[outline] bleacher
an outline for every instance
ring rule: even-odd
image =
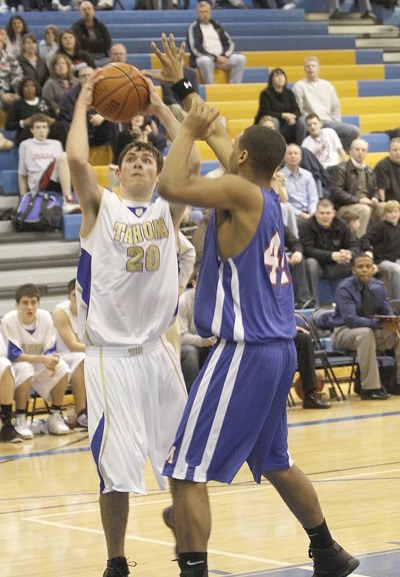
[[[328,1],[298,0],[299,9],[285,11],[253,9],[243,10],[220,9],[214,11],[214,16],[230,32],[236,43],[236,49],[246,54],[247,64],[242,85],[228,85],[226,72],[216,71],[216,84],[199,87],[201,96],[218,108],[226,119],[229,132],[233,138],[252,123],[257,110],[259,93],[265,87],[270,69],[276,66],[283,67],[291,84],[304,76],[303,61],[305,57],[312,54],[318,56],[321,64],[321,76],[334,84],[340,99],[344,121],[357,125],[370,145],[369,163],[372,167],[387,153],[388,137],[385,131],[400,126],[400,64],[385,64],[382,49],[357,48],[355,37],[350,34],[330,34],[327,20],[309,21],[306,17],[306,11],[327,12]],[[158,68],[157,58],[151,53],[150,42],[159,39],[161,32],[173,32],[178,41],[184,40],[188,26],[195,18],[195,0],[191,0],[191,10],[158,11],[133,11],[134,0],[122,0],[125,10],[99,11],[95,15],[107,25],[114,41],[124,43],[128,49],[128,62],[145,69]],[[17,151],[0,152],[0,209],[18,201]],[[23,14],[31,30],[41,39],[46,25],[50,23],[56,24],[60,30],[67,28],[80,16],[77,12],[31,12]],[[81,215],[68,215],[64,217],[63,239],[77,242]],[[198,146],[203,160],[202,174],[216,167],[217,163],[211,150],[201,142]],[[393,11],[381,11],[378,15],[386,22],[400,24],[400,9]],[[70,275],[60,267],[59,272],[48,285],[54,288],[58,282],[64,286]],[[108,185],[108,166],[97,166],[95,170],[102,185]],[[7,24],[10,14],[1,14],[0,26]],[[15,284],[20,284],[21,277],[15,277]],[[346,0],[343,6],[346,10],[350,3]],[[60,273],[65,272],[67,279]]]

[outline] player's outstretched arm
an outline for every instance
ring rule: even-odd
[[[217,179],[212,179],[190,175],[187,166],[188,155],[195,139],[208,137],[214,128],[214,123],[218,116],[218,111],[208,107],[206,103],[200,99],[193,100],[191,109],[183,122],[179,133],[172,145],[165,161],[158,188],[160,195],[169,201],[182,202],[190,205],[223,209],[233,212],[240,208],[251,210],[253,204],[258,202],[258,195],[250,195],[244,193],[252,184],[236,175],[227,175]]]
[[[169,108],[169,107],[164,104],[158,94],[151,80],[146,79],[149,88],[150,104],[148,108],[148,112],[158,117],[166,130],[171,141],[173,141],[178,134],[180,129],[180,124]],[[195,146],[192,146],[188,160],[188,170],[190,174],[198,174],[199,172],[201,160],[200,156]],[[170,204],[170,209],[175,228],[178,229],[183,215],[187,205],[179,202],[175,202]]]
[[[175,85],[184,79],[183,67],[183,63],[185,52],[185,43],[182,43],[179,48],[176,46],[174,37],[171,33],[168,38],[164,33],[161,37],[163,49],[163,53],[153,41],[151,46],[161,65],[161,70],[157,73],[149,73],[149,76],[158,80],[162,83]],[[222,122],[216,122],[213,132],[205,139],[216,155],[223,167],[227,170],[229,165],[229,158],[232,151],[232,144],[228,133]],[[200,97],[194,92],[190,92],[183,98],[182,102],[186,111],[190,110],[193,99]]]
[[[89,145],[87,125],[87,112],[90,108],[92,103],[92,94],[94,82],[101,72],[97,70],[87,81],[82,87],[75,105],[71,124],[68,135],[66,147],[67,156],[71,174],[73,188],[78,197],[83,216],[81,231],[81,235],[84,237],[88,235],[92,229],[95,223],[101,199],[101,190],[97,184],[96,178],[93,170],[88,161],[89,155]]]

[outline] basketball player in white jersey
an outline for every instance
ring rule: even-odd
[[[175,232],[185,208],[182,204],[170,205],[161,198],[151,201],[163,162],[162,156],[151,144],[138,142],[127,145],[121,154],[116,175],[120,182],[119,196],[97,185],[94,172],[88,161],[89,150],[86,126],[86,112],[91,107],[94,81],[103,74],[100,68],[83,86],[76,104],[67,142],[67,150],[74,190],[78,196],[83,216],[81,231],[81,254],[77,276],[78,318],[78,336],[86,345],[85,374],[91,447],[100,478],[100,510],[107,544],[108,562],[103,577],[124,577],[130,573],[125,554],[125,536],[129,507],[129,492],[145,494],[144,467],[148,456],[160,488],[166,488],[166,479],[162,475],[162,468],[186,401],[185,386],[176,354],[163,335],[176,316],[178,300],[178,277]],[[152,103],[147,112],[157,115],[171,138],[179,131],[179,123],[157,95],[153,85],[149,82]],[[192,161],[198,162],[192,153]]]
[[[207,577],[207,545],[211,529],[211,517],[206,485],[209,480],[230,483],[246,461],[257,483],[264,477],[268,479],[303,526],[310,539],[309,555],[314,561],[314,577],[347,577],[360,563],[332,539],[313,486],[289,456],[287,441],[286,401],[296,367],[296,356],[293,340],[295,333],[292,286],[285,254],[282,216],[277,195],[271,188],[271,179],[283,159],[286,148],[285,140],[276,131],[260,126],[252,126],[237,138],[233,146],[227,133],[217,120],[218,111],[211,109],[194,93],[183,77],[180,55],[182,47],[177,51],[172,36],[169,41],[162,35],[164,54],[152,46],[162,65],[161,77],[170,80],[175,68],[174,84],[189,111],[169,152],[159,183],[159,193],[170,201],[215,209],[208,225],[195,300],[195,323],[202,338],[213,335],[218,338],[190,391],[187,405],[164,468],[164,474],[170,476],[174,507],[164,511],[164,519],[176,535],[181,577]],[[207,140],[228,174],[212,179],[190,175],[187,169],[188,151],[199,137]]]
[[[31,439],[33,435],[27,424],[26,414],[31,385],[46,402],[51,402],[50,414],[47,420],[48,432],[55,435],[69,434],[69,429],[63,419],[61,408],[70,372],[69,367],[56,355],[56,336],[50,313],[39,308],[40,300],[40,290],[36,285],[26,284],[17,288],[15,294],[16,310],[7,313],[2,319],[1,326],[3,337],[6,345],[8,358],[13,364],[16,388],[14,396],[16,408],[15,427],[18,433],[25,439]]]
[[[67,363],[71,371],[70,382],[74,398],[77,428],[88,429],[87,419],[86,396],[84,374],[85,345],[78,340],[77,329],[77,314],[76,291],[75,287],[76,279],[72,279],[67,285],[67,292],[68,298],[57,305],[53,311],[52,316],[53,322],[56,330],[57,340],[57,352],[62,360]]]

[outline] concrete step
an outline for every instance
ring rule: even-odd
[[[47,267],[37,268],[26,268],[18,270],[6,270],[0,271],[0,299],[12,298],[16,287],[23,284],[32,283],[41,287],[42,295],[49,295],[53,294],[60,295],[65,294],[66,286],[69,281],[76,276],[76,266],[63,266],[65,267],[45,268]]]
[[[31,242],[9,243],[2,243],[2,250],[0,256],[0,271],[18,271],[22,269],[41,269],[46,266],[50,269],[55,267],[57,268],[65,266],[76,266],[79,256],[79,242],[49,241],[33,241]],[[26,281],[30,283],[35,281]],[[15,234],[22,234],[13,232]]]
[[[348,24],[342,25],[333,25],[329,24],[329,34],[349,34],[353,35],[357,37],[398,37],[399,31],[397,27],[392,25],[373,25],[369,24],[368,26],[362,25],[356,24],[358,25],[352,24],[350,27]]]
[[[356,38],[355,43],[356,41],[356,48],[380,48],[386,50],[391,48],[399,50],[399,38]]]
[[[400,51],[388,52],[385,51],[383,55],[383,59],[384,63],[400,63]]]

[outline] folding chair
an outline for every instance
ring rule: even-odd
[[[31,424],[33,421],[36,414],[43,412],[50,414],[50,408],[47,402],[43,399],[42,400],[44,404],[44,408],[42,409],[38,409],[37,406],[37,400],[42,397],[40,397],[40,396],[35,390],[31,389],[30,397],[31,405],[31,409],[29,413],[31,418]]]
[[[337,354],[333,351],[324,347],[317,330],[312,320],[307,319],[301,312],[295,312],[296,324],[301,327],[305,328],[309,333],[314,344],[315,364],[317,368],[323,369],[325,383],[329,384],[329,388],[330,398],[338,400],[347,400],[339,383],[341,379],[336,376],[333,366],[343,366],[351,363],[351,357],[347,355]]]
[[[341,382],[349,382],[349,390],[355,381],[357,364],[356,356],[356,352],[348,349],[340,349],[332,347],[330,336],[331,332],[331,320],[332,314],[335,310],[334,305],[318,306],[313,312],[310,324],[313,330],[314,334],[313,338],[317,339],[320,348],[324,349],[326,354],[324,369],[326,368],[335,386],[338,389],[343,400],[347,399],[346,398],[340,385]],[[350,377],[344,376],[338,377],[333,369],[346,366],[350,366]]]

